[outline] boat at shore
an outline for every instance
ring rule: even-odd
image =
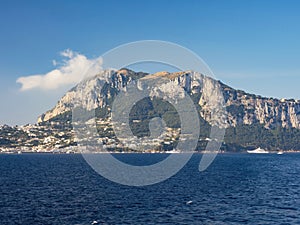
[[[173,150],[166,151],[165,153],[182,153],[180,152],[182,151],[178,150],[173,149]]]
[[[247,153],[254,154],[265,154],[270,152],[264,149],[261,149],[259,146],[259,148],[252,150],[247,150]]]

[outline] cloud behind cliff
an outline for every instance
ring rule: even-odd
[[[63,58],[62,62],[53,61],[53,65],[58,67],[44,74],[39,74],[19,77],[16,82],[21,84],[20,91],[26,91],[34,89],[49,90],[54,90],[67,85],[71,85],[80,82],[82,78],[88,75],[94,75],[98,73],[102,70],[102,58],[100,57],[93,59],[89,59],[84,55],[73,51],[68,49],[61,52],[60,54]]]

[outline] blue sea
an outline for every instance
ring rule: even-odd
[[[300,224],[300,154],[219,154],[209,168],[203,172],[198,172],[198,166],[201,155],[196,153],[188,163],[179,173],[165,181],[151,186],[137,187],[125,186],[111,182],[97,174],[85,161],[81,155],[61,154],[22,154],[20,155],[0,155],[0,224],[7,224],[133,224]],[[167,156],[163,154],[117,154],[117,158],[123,161],[134,165],[151,164]]]

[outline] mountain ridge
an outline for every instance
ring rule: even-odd
[[[300,128],[300,103],[298,100],[290,99],[281,99],[262,97],[259,95],[251,94],[241,90],[237,90],[219,81],[210,78],[213,82],[221,87],[226,107],[227,115],[227,122],[229,126],[234,126],[245,124],[251,125],[257,123],[262,124],[267,128],[274,128],[278,126],[285,128]],[[85,91],[87,98],[93,100],[85,105],[87,110],[92,110],[99,107],[101,108],[106,106],[110,93],[103,93],[96,96],[92,95],[100,91],[99,86],[106,82],[110,84],[110,86],[118,91],[124,87],[133,80],[137,78],[141,78],[146,76],[151,77],[166,77],[171,80],[178,79],[177,83],[181,86],[188,92],[206,94],[203,93],[201,84],[196,85],[190,80],[193,75],[193,71],[186,71],[171,73],[164,71],[153,74],[142,73],[142,72],[137,73],[128,69],[122,69],[117,71],[109,70],[83,81],[87,83]],[[47,121],[54,117],[71,110],[72,102],[76,95],[76,91],[80,85],[80,84],[66,93],[60,100],[53,109],[49,110],[38,118],[38,123]],[[201,98],[199,104],[201,108],[205,107],[205,102]],[[201,74],[200,79],[207,79],[209,78]],[[205,117],[203,111],[201,117]]]
[[[299,123],[300,105],[298,100],[269,98],[247,93],[241,90],[237,90],[219,81],[196,72],[186,71],[171,73],[165,71],[153,74],[137,72],[127,69],[116,70],[107,70],[92,77],[89,77],[68,91],[58,102],[55,107],[49,110],[39,117],[37,124],[11,127],[6,125],[0,126],[0,152],[28,151],[33,152],[80,152],[78,145],[78,139],[75,135],[72,117],[72,109],[80,102],[83,114],[91,115],[91,118],[85,116],[81,117],[83,124],[92,124],[96,121],[97,134],[94,138],[98,143],[102,143],[109,150],[114,152],[133,151],[124,145],[115,135],[111,122],[111,109],[114,98],[121,90],[126,92],[126,86],[130,83],[135,83],[149,79],[164,78],[168,80],[163,86],[167,95],[180,97],[182,87],[192,100],[199,114],[200,126],[200,133],[197,146],[195,151],[203,152],[209,141],[213,141],[210,137],[211,126],[218,126],[226,128],[225,136],[222,142],[221,151],[226,152],[242,152],[259,147],[273,151],[300,151],[300,131]],[[178,136],[180,132],[180,119],[174,108],[167,102],[159,100],[160,94],[157,90],[151,92],[151,96],[139,102],[131,112],[130,126],[135,136],[141,138],[143,144],[152,144],[143,142],[143,137],[149,136],[149,123],[153,117],[161,117],[167,125],[166,137],[155,140],[158,147],[155,151],[162,152],[172,150],[178,141]],[[220,113],[222,107],[226,107],[225,113]],[[139,143],[134,139],[135,144]]]

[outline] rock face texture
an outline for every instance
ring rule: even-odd
[[[266,98],[243,92],[244,91],[235,90],[223,84],[222,85],[223,93],[225,100],[227,108],[228,116],[228,121],[230,122],[231,126],[235,126],[239,124],[250,124],[257,123],[264,124],[268,128],[272,128],[278,126],[286,128],[300,128],[300,103],[298,100],[290,99],[289,100],[283,99],[280,100],[272,98]]]
[[[58,102],[54,108],[41,115],[38,119],[38,123],[50,120],[55,117],[66,112],[71,111],[74,106],[79,100],[81,105],[87,110],[92,110],[98,107],[102,108],[106,106],[108,102],[112,95],[111,90],[119,90],[126,86],[133,78],[129,75],[134,72],[127,70],[122,70],[116,71],[108,70],[110,71],[105,71],[91,78],[87,79],[80,83],[65,94]],[[111,87],[113,88],[107,88],[107,86]]]
[[[234,89],[226,85],[221,82],[196,72],[190,71],[171,73],[165,72],[161,72],[153,74],[139,73],[126,69],[122,69],[117,71],[109,70],[101,73],[80,83],[65,94],[58,102],[55,107],[42,115],[38,119],[38,123],[48,121],[64,113],[71,111],[74,106],[80,101],[83,108],[87,110],[108,107],[111,102],[113,97],[121,90],[126,91],[126,86],[131,83],[137,83],[145,79],[166,78],[170,81],[160,87],[164,92],[179,97],[181,87],[192,96],[197,96],[196,100],[200,107],[200,114],[205,120],[214,125],[218,125],[226,123],[227,126],[235,126],[243,124],[251,124],[258,123],[263,124],[267,128],[273,128],[279,126],[286,128],[300,128],[300,101],[291,99],[287,100],[283,99],[266,98],[252,94],[245,93],[244,91]]]

